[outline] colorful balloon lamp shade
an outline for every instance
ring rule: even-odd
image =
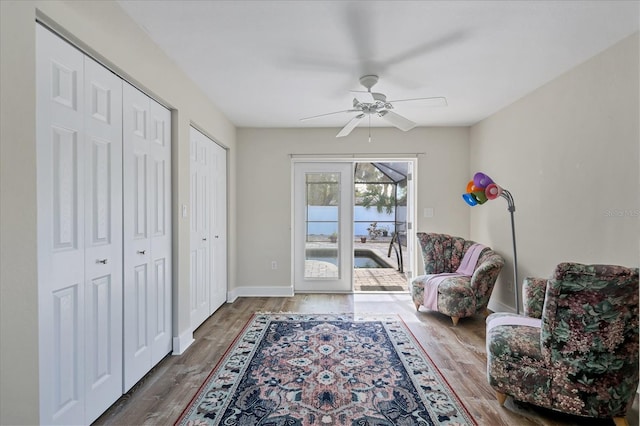
[[[517,273],[517,259],[514,218],[515,206],[513,198],[510,192],[496,184],[489,176],[481,172],[477,172],[467,184],[466,191],[462,196],[463,200],[470,206],[481,205],[488,201],[501,197],[506,199],[508,204],[508,211],[510,212],[513,247],[513,268],[515,295],[515,301],[516,313],[519,313],[519,285]]]
[[[486,196],[489,200],[493,200],[500,196],[501,196],[502,192],[503,192],[502,188],[494,183],[487,185],[485,192]]]
[[[487,175],[481,172],[477,172],[474,176],[473,181],[476,187],[481,188],[485,188],[489,185],[494,183],[494,181]]]
[[[468,205],[472,206],[476,206],[478,203],[477,199],[475,197],[472,193],[466,193],[462,195],[463,198]]]

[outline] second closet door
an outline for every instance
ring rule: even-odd
[[[190,128],[191,208],[191,241],[190,245],[191,283],[190,287],[191,299],[191,329],[196,329],[217,309],[226,302],[227,282],[226,217],[226,150],[194,128]]]
[[[191,195],[190,268],[190,321],[192,329],[196,329],[200,325],[211,315],[210,303],[212,271],[211,256],[212,237],[211,232],[211,215],[213,178],[211,169],[212,155],[211,151],[213,143],[196,129],[190,127],[190,187]]]
[[[123,173],[124,287],[124,393],[128,390],[172,349],[171,326],[171,217],[170,213],[171,197],[170,160],[171,156],[170,133],[170,112],[131,85],[123,83]]]

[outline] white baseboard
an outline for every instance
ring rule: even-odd
[[[193,336],[193,332],[190,328],[179,336],[173,338],[173,350],[172,355],[179,355],[183,354],[186,349],[194,342]]]
[[[292,297],[294,294],[294,290],[292,286],[270,287],[250,287],[238,287],[228,292],[227,297],[228,303],[232,303],[239,297]]]
[[[490,299],[489,303],[488,304],[488,309],[494,312],[501,312],[516,313],[516,309],[513,307],[496,300]]]

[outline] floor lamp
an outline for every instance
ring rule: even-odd
[[[516,313],[519,314],[519,284],[517,272],[517,255],[516,246],[515,225],[514,218],[515,206],[513,198],[509,191],[499,186],[487,175],[481,172],[477,172],[471,181],[467,184],[466,193],[462,195],[464,201],[471,206],[480,205],[488,201],[501,197],[506,198],[508,205],[508,211],[510,212],[512,236],[513,248],[513,269],[514,279],[515,301]]]

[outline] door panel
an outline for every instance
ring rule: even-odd
[[[149,296],[150,302],[149,331],[152,338],[152,366],[156,364],[161,360],[172,350],[171,304],[171,258],[172,254],[171,229],[171,112],[150,98],[150,156],[153,164],[151,176],[150,201],[151,209],[150,214],[151,232],[150,239],[152,280],[151,285],[152,292]]]
[[[294,163],[294,282],[296,291],[345,292],[352,291],[353,239],[353,163]],[[330,241],[330,235],[337,233],[337,242]]]
[[[123,113],[124,145],[123,149],[124,275],[124,392],[128,390],[171,350],[171,284],[170,161],[171,157],[170,130],[170,112],[127,83],[123,83]]]
[[[36,60],[37,94],[37,146],[38,258],[40,413],[42,423],[72,424],[84,422],[84,356],[82,352],[85,343],[84,308],[84,173],[83,160],[85,155],[83,114],[84,98],[84,68],[83,55],[44,28],[36,26],[37,55]]]
[[[210,224],[210,215],[211,205],[210,201],[211,173],[211,146],[207,138],[195,129],[190,128],[190,149],[191,189],[191,231],[190,235],[191,277],[190,291],[191,295],[191,323],[192,329],[196,328],[210,316],[210,290],[212,278],[210,272],[210,249],[211,245]]]
[[[148,307],[148,266],[150,259],[150,242],[148,238],[148,194],[149,170],[148,166],[149,150],[147,141],[149,108],[149,98],[127,83],[123,83],[123,213],[124,285],[123,292],[124,314],[124,385],[123,392],[128,391],[151,367],[151,348],[149,342],[147,327]]]
[[[55,343],[50,353],[53,367],[50,371],[53,375],[53,399],[51,408],[53,408],[52,419],[64,417],[64,422],[76,422],[84,417],[84,387],[82,381],[83,374],[79,367],[83,364],[84,358],[81,352],[81,346],[83,331],[79,318],[82,310],[78,295],[81,283],[75,283],[71,286],[53,292],[52,304],[53,310],[52,327]]]
[[[136,149],[132,153],[133,158],[131,183],[134,185],[132,193],[133,197],[132,212],[134,223],[132,238],[139,240],[146,240],[147,234],[147,193],[146,189],[147,183],[147,157],[146,153],[140,151],[140,148]]]
[[[80,214],[83,213],[83,208],[80,204],[82,188],[78,178],[82,173],[82,169],[78,164],[78,155],[83,156],[84,148],[81,141],[82,136],[80,129],[83,125],[78,122],[78,129],[74,130],[61,128],[54,125],[51,129],[52,141],[50,164],[52,176],[51,185],[53,200],[53,231],[54,237],[53,246],[57,251],[76,250],[80,249],[78,245],[79,241],[78,233],[83,231],[80,227]]]
[[[211,199],[212,203],[210,224],[213,237],[211,246],[212,272],[212,283],[210,291],[210,315],[226,302],[227,298],[227,185],[227,153],[225,149],[211,141],[213,147],[212,152],[212,173],[213,181],[211,185],[212,191]]]
[[[190,285],[191,297],[191,325],[194,330],[226,301],[227,284],[226,217],[226,150],[194,128],[190,129],[191,202],[191,281]]]
[[[86,372],[85,383],[86,403],[85,422],[91,422],[122,395],[122,192],[122,80],[91,59],[85,56],[85,161],[85,293],[84,298],[86,335],[85,344]]]

